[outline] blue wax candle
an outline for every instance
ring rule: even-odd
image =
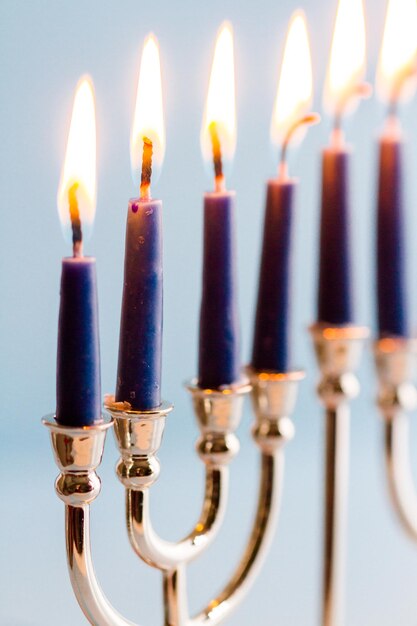
[[[202,298],[200,318],[199,347],[199,366],[198,383],[200,387],[216,389],[235,383],[240,379],[239,336],[239,326],[237,304],[237,286],[235,262],[234,211],[235,194],[231,192],[206,193],[204,200],[204,248]]]
[[[332,326],[347,325],[353,322],[350,245],[350,224],[351,216],[349,192],[349,168],[350,156],[348,150],[342,146],[331,146],[325,150],[323,155],[320,248],[319,282],[318,297],[318,322]]]
[[[100,357],[99,350],[98,307],[95,259],[88,257],[63,259],[62,267],[57,362],[57,397],[56,418],[59,423],[70,426],[89,426],[101,419]]]
[[[255,327],[251,365],[256,371],[287,372],[291,368],[290,349],[290,257],[292,233],[293,209],[294,192],[297,184],[291,180],[273,180],[268,183],[264,230]]]
[[[148,410],[156,408],[161,405],[161,360],[162,338],[163,293],[162,250],[162,202],[155,200],[134,199],[129,202],[126,235],[124,279],[116,393],[116,401],[129,403],[133,410]]]
[[[405,276],[403,206],[402,186],[403,182],[402,161],[402,146],[401,139],[397,136],[387,136],[382,139],[380,146],[379,183],[377,221],[377,275],[378,297],[378,324],[380,337],[409,337],[409,331],[406,307],[406,293]]]

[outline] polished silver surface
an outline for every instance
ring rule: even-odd
[[[134,622],[129,621],[123,617],[114,609],[105,596],[97,580],[92,562],[90,536],[90,509],[89,505],[84,504],[80,506],[66,506],[66,540],[68,564],[71,582],[75,596],[86,618],[92,626],[135,626]]]
[[[206,467],[205,492],[201,515],[191,531],[185,538],[177,542],[168,542],[157,536],[152,526],[150,510],[150,487],[159,475],[159,464],[155,458],[161,443],[165,415],[127,412],[108,403],[106,407],[117,424],[124,424],[123,429],[115,428],[116,442],[123,457],[117,467],[117,475],[126,488],[126,515],[129,538],[134,551],[148,564],[162,571],[165,602],[166,623],[171,626],[189,623],[185,584],[185,566],[207,549],[217,535],[223,521],[227,502],[228,484],[228,466],[239,450],[239,445],[235,432],[240,423],[244,395],[250,391],[250,385],[245,380],[241,384],[218,391],[201,389],[193,385],[188,386],[192,396],[194,408],[201,435],[197,443],[197,450]],[[152,445],[126,447],[126,431],[132,432],[134,423],[139,430],[146,429],[147,439]],[[141,468],[141,479],[132,482],[132,467]],[[125,478],[129,473],[129,483]],[[144,473],[147,480],[142,480]]]
[[[95,575],[91,557],[89,518],[89,504],[99,495],[100,483],[95,471],[101,460],[107,428],[114,422],[116,442],[121,456],[116,469],[118,478],[126,489],[126,522],[132,548],[145,562],[161,571],[163,580],[165,626],[197,626],[205,624],[218,624],[228,617],[249,591],[268,553],[277,523],[284,467],[284,444],[293,438],[294,428],[290,418],[295,406],[297,387],[304,375],[301,371],[280,375],[248,370],[249,380],[244,380],[238,385],[220,390],[203,390],[192,384],[188,385],[200,433],[196,449],[206,468],[205,491],[201,514],[191,532],[177,543],[163,541],[153,530],[150,512],[150,489],[159,476],[160,468],[157,456],[162,441],[166,418],[172,407],[167,404],[154,411],[135,412],[107,397],[106,408],[112,419],[89,429],[71,429],[57,426],[52,420],[48,421],[57,463],[62,473],[57,483],[57,493],[66,504],[66,528],[68,563],[74,592],[87,619],[96,626],[133,626],[110,605],[100,588]],[[227,502],[229,465],[240,449],[236,431],[240,423],[244,397],[251,389],[255,416],[252,432],[254,440],[261,453],[261,470],[257,510],[246,549],[234,573],[219,594],[195,617],[189,617],[186,585],[186,565],[208,548],[217,535],[223,521]]]
[[[246,378],[239,383],[221,390],[201,389],[193,381],[186,386],[191,395],[195,415],[201,435],[196,444],[197,453],[204,462],[209,465],[222,465],[229,464],[239,451],[239,442],[235,434],[240,424],[243,406],[244,396],[251,392],[251,386]]]
[[[369,336],[368,328],[350,326],[334,328],[319,324],[310,329],[321,376],[317,391],[325,410],[326,430],[325,457],[324,543],[322,605],[322,626],[341,626],[344,622],[344,583],[349,469],[349,451],[350,422],[349,402],[359,394],[359,383],[354,373],[359,364],[364,342]]]
[[[96,577],[91,557],[89,505],[100,493],[100,480],[95,471],[101,462],[107,430],[112,426],[112,420],[107,418],[93,426],[82,428],[64,426],[56,422],[53,416],[48,416],[42,420],[49,430],[55,459],[61,473],[56,482],[56,492],[66,505],[66,537],[67,559],[71,583],[78,602],[85,616],[92,626],[134,626],[134,623],[123,618],[110,604],[101,589]]]
[[[284,470],[284,445],[294,437],[294,429],[290,417],[294,409],[298,384],[304,377],[304,372],[296,372],[285,374],[277,374],[258,372],[248,368],[248,374],[252,389],[252,401],[255,412],[255,422],[252,429],[254,441],[261,451],[259,491],[257,507],[251,532],[243,555],[230,579],[219,593],[191,622],[191,626],[198,626],[219,624],[229,617],[250,591],[268,554],[275,533],[278,520]]]
[[[385,338],[375,343],[375,359],[379,383],[377,403],[384,420],[384,432],[385,462],[389,491],[395,512],[403,527],[411,539],[417,542],[417,494],[413,479],[409,453],[409,413],[417,407],[417,391],[414,383],[416,374],[417,354],[417,341],[398,338]]]

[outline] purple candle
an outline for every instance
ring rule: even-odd
[[[334,127],[329,148],[324,149],[322,165],[322,186],[320,240],[320,251],[317,320],[322,324],[330,326],[345,326],[353,323],[354,319],[352,282],[350,180],[349,170],[350,164],[350,150],[345,142],[341,127],[344,116],[355,108],[360,97],[364,98],[370,95],[370,87],[364,82],[366,54],[366,34],[364,10],[362,0],[339,0],[339,4],[335,26],[325,92],[325,103],[334,120]]]
[[[147,201],[142,199],[130,200],[128,211],[126,235],[124,281],[122,304],[116,398],[117,402],[128,402],[134,410],[146,410],[158,407],[161,403],[161,371],[163,286],[162,281],[162,203],[158,201]]]
[[[378,302],[378,325],[380,337],[409,337],[406,301],[404,236],[402,150],[402,144],[400,134],[385,134],[380,143],[379,182],[377,220],[377,280]]]
[[[293,212],[294,194],[296,185],[293,180],[286,183],[278,181],[268,182],[261,264],[258,291],[254,338],[251,365],[256,371],[286,372],[291,369],[290,338],[290,266]]]
[[[349,193],[349,152],[344,146],[327,148],[323,153],[322,176],[322,197],[320,229],[320,251],[318,305],[318,320],[330,326],[346,325],[353,322],[352,286],[350,237],[351,217],[351,211]]]
[[[62,266],[57,361],[57,384],[56,393],[57,397],[56,418],[59,423],[72,426],[88,426],[101,419],[100,353],[99,349],[98,308],[95,259],[90,257],[68,258],[63,260]]]
[[[380,97],[386,104],[388,111],[387,120],[379,144],[379,177],[377,215],[377,273],[378,333],[380,338],[389,337],[408,337],[410,332],[407,307],[406,286],[404,217],[403,194],[403,140],[398,111],[399,103],[408,99],[415,93],[417,67],[416,63],[417,47],[417,4],[412,0],[406,0],[401,3],[391,0],[388,5],[384,33],[379,62],[377,77],[377,86]]]
[[[56,418],[59,423],[78,427],[89,426],[101,419],[100,361],[99,347],[98,309],[95,259],[83,256],[83,236],[94,216],[96,192],[96,141],[94,96],[92,85],[87,77],[79,82],[75,98],[65,161],[58,193],[58,206],[64,230],[72,233],[73,257],[64,259],[62,263],[61,294],[58,333],[56,405]]]
[[[235,194],[231,192],[206,193],[204,200],[204,246],[202,292],[200,319],[199,350],[199,372],[198,377],[200,386],[204,388],[217,388],[230,385],[239,380],[240,376],[239,341],[239,321],[237,303],[237,289],[235,241]]]
[[[126,232],[124,279],[120,331],[118,367],[115,400],[137,411],[145,411],[159,407],[161,403],[162,314],[163,310],[162,239],[162,202],[151,199],[150,187],[153,167],[162,162],[165,142],[159,51],[156,39],[151,34],[145,42],[141,63],[131,144],[131,155],[133,172],[140,171],[140,197],[129,201]]]
[[[316,123],[319,119],[317,115],[308,113],[312,100],[312,72],[310,48],[306,20],[303,13],[297,11],[291,20],[286,42],[277,96],[272,123],[272,140],[282,149],[282,154],[279,177],[268,182],[257,305],[251,364],[254,370],[281,373],[287,372],[292,369],[290,328],[291,314],[290,300],[291,290],[291,256],[294,203],[297,181],[288,178],[286,159],[287,150],[303,125]]]
[[[235,223],[234,193],[226,191],[223,164],[224,158],[233,154],[236,138],[233,47],[233,37],[230,25],[224,24],[219,33],[213,63],[205,116],[202,133],[202,142],[203,152],[213,161],[215,176],[215,192],[206,194],[204,200],[204,248],[201,311],[200,315],[198,383],[200,387],[216,389],[231,385],[240,379],[239,332],[235,251]]]

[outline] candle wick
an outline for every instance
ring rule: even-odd
[[[387,114],[388,119],[393,119],[397,118],[398,112],[398,102],[397,97],[393,95],[391,99],[390,100],[388,108],[388,116]]]
[[[288,167],[287,163],[288,149],[291,142],[296,132],[300,127],[305,126],[312,126],[318,124],[321,120],[321,116],[317,113],[309,113],[303,117],[298,119],[289,129],[285,137],[284,141],[282,145],[281,156],[279,168],[279,178],[288,178]]]
[[[417,72],[417,57],[407,65],[399,75],[393,85],[389,106],[388,112],[390,117],[395,117],[398,112],[398,105],[401,93],[405,86],[408,81],[413,78],[416,78]]]
[[[82,249],[82,227],[77,196],[77,191],[80,183],[76,182],[69,188],[68,192],[69,208],[72,231],[73,255],[75,258],[83,256]]]
[[[152,171],[153,145],[152,141],[147,137],[143,137],[143,146],[142,169],[141,175],[140,194],[140,198],[147,201],[151,199],[150,187],[151,183]]]
[[[359,82],[351,87],[343,96],[340,100],[336,109],[333,128],[337,134],[342,128],[343,117],[349,104],[354,98],[367,99],[372,95],[372,86],[366,82]]]
[[[217,126],[216,122],[212,122],[209,127],[210,134],[212,146],[213,163],[215,176],[215,192],[221,192],[225,190],[225,179],[223,171],[223,166],[221,144],[220,139],[218,133]]]

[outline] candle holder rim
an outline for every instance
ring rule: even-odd
[[[412,353],[417,353],[417,338],[411,337],[402,337],[392,335],[394,336],[387,336],[378,338],[374,343],[374,350],[376,354],[393,354],[406,351]]]
[[[227,189],[223,191],[219,191],[213,190],[204,192],[204,198],[207,197],[222,197],[222,196],[235,198],[237,194],[235,190],[231,190]]]
[[[90,425],[82,426],[73,426],[59,423],[56,419],[56,414],[52,413],[42,417],[42,424],[48,428],[51,432],[62,433],[67,432],[74,435],[90,434],[96,432],[102,432],[107,430],[113,426],[113,418],[109,415],[105,413],[102,416],[102,420]]]
[[[115,401],[114,395],[105,395],[104,406],[105,410],[119,419],[124,417],[128,419],[133,417],[137,417],[143,419],[156,419],[167,415],[173,411],[174,407],[172,403],[165,401],[163,401],[159,407],[147,410],[135,410],[122,406],[123,404]]]
[[[365,326],[360,326],[352,324],[333,325],[323,322],[317,322],[309,327],[309,331],[313,337],[329,341],[350,340],[356,340],[367,339],[370,337],[371,333],[370,329]]]
[[[275,186],[289,186],[287,187],[299,185],[300,181],[300,177],[294,176],[289,176],[283,180],[282,181],[279,177],[275,176],[276,177],[272,177],[267,180],[267,187],[268,185]]]
[[[270,370],[258,370],[249,365],[245,368],[250,380],[255,380],[261,382],[280,382],[284,383],[293,381],[297,382],[305,379],[307,375],[305,370],[301,369],[294,369],[287,372],[281,372]]]
[[[207,388],[203,388],[198,385],[198,378],[193,378],[185,383],[186,389],[195,396],[210,397],[223,397],[233,395],[243,395],[249,393],[253,389],[249,379],[245,376],[234,384],[225,386],[217,389]]]

